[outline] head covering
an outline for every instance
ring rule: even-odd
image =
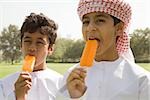
[[[134,58],[132,53],[130,49],[129,42],[129,37],[127,33],[128,32],[128,28],[131,18],[132,10],[131,12],[131,7],[128,3],[123,0],[80,0],[77,10],[78,12],[78,14],[81,20],[82,20],[82,17],[86,14],[93,12],[103,12],[107,14],[111,15],[121,20],[124,24],[124,28],[123,35],[118,38],[116,47],[119,55],[126,56],[126,58],[131,60],[134,61]]]

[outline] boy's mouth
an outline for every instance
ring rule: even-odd
[[[30,53],[26,55],[32,56],[35,56],[35,54],[32,54]]]
[[[100,48],[100,39],[95,37],[89,37],[88,40],[96,40],[98,43],[98,47],[96,48]]]
[[[97,42],[100,42],[100,39],[93,37],[89,37],[88,40],[97,40]]]

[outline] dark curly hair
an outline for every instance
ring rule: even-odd
[[[22,39],[23,37],[25,32],[33,33],[37,31],[38,31],[42,34],[46,34],[48,36],[49,40],[50,44],[49,42],[49,47],[51,47],[55,42],[57,36],[57,32],[58,26],[55,22],[47,17],[41,13],[39,14],[32,13],[28,16],[27,16],[22,26],[20,32],[21,30],[21,41],[22,43]]]

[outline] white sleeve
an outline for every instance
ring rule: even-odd
[[[0,83],[0,96],[1,100],[4,100],[4,95],[2,85],[1,80]]]
[[[61,87],[60,93],[61,97],[65,98],[65,100],[87,100],[85,99],[86,97],[87,92],[86,90],[84,94],[82,94],[84,95],[78,98],[74,98],[74,99],[70,97],[69,92],[70,91],[68,91],[66,86],[65,85],[62,89]]]
[[[140,86],[139,99],[140,100],[150,100],[150,74],[149,77],[145,79],[144,80],[141,84]]]
[[[16,93],[12,92],[6,97],[6,100],[16,100],[15,94]]]
[[[61,95],[66,99],[64,100],[85,100],[86,94],[86,90],[84,94],[84,95],[79,98],[76,98],[74,99],[70,97],[69,92],[66,85],[67,83],[67,79],[70,74],[72,71],[74,69],[80,66],[78,65],[80,64],[75,64],[73,67],[69,68],[69,69],[64,75],[62,79],[59,83],[60,83],[59,86],[61,87],[59,91]]]
[[[5,92],[3,87],[4,87],[2,83],[2,81],[0,81],[0,100],[16,100],[15,93],[13,91],[8,95],[5,94],[4,92]]]
[[[70,73],[70,71],[68,71],[64,74],[63,78],[59,81],[59,84],[58,84],[60,88],[59,89],[59,94],[61,94],[61,96],[65,98],[67,100],[69,100],[70,96],[68,92],[66,84],[67,84],[66,81]]]

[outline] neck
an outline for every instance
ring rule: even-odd
[[[36,66],[35,64],[33,72],[45,70],[47,68],[46,63],[41,63],[41,64]]]
[[[116,49],[111,50],[113,49],[109,49],[109,50],[102,53],[103,54],[97,55],[95,57],[95,61],[99,62],[102,61],[114,61],[118,59],[119,58],[118,51],[117,53]]]

